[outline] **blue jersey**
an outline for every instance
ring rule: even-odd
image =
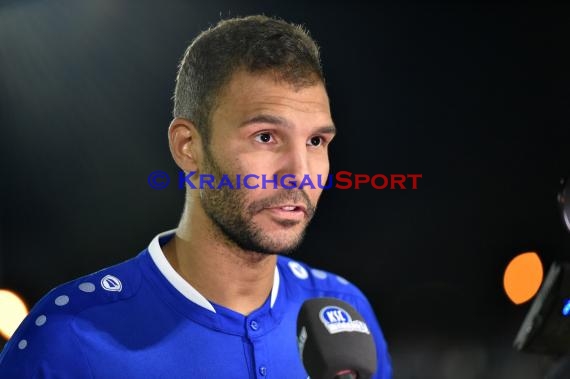
[[[384,337],[369,302],[356,287],[337,275],[310,268],[306,265],[282,256],[278,257],[271,294],[260,308],[246,316],[209,301],[180,276],[167,261],[160,247],[174,236],[172,231],[159,234],[144,251],[130,260],[57,287],[39,301],[6,345],[0,356],[0,379],[36,378],[122,378],[221,378],[225,379],[268,378],[306,379],[308,375],[302,365],[298,351],[296,333],[297,314],[304,300],[317,297],[334,297],[350,303],[365,319],[375,339],[378,357],[378,369],[374,378],[391,379],[391,365]]]

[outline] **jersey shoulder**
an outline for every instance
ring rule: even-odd
[[[278,259],[278,265],[279,271],[286,281],[292,285],[297,287],[313,296],[329,296],[338,297],[351,296],[365,298],[359,288],[340,275],[312,267],[303,262],[286,257],[280,256]]]
[[[88,373],[87,360],[82,357],[81,348],[77,341],[77,333],[72,322],[80,313],[93,308],[115,303],[134,296],[140,287],[141,279],[138,256],[124,262],[76,279],[58,286],[50,291],[34,306],[5,346],[0,356],[0,377],[20,378],[41,377],[51,377],[49,372],[68,372],[72,378],[77,372]]]
[[[135,257],[121,263],[103,269],[60,285],[50,291],[35,305],[29,314],[47,313],[73,316],[92,307],[102,306],[129,298],[135,295],[139,289],[141,282],[141,273],[138,263],[139,257]]]

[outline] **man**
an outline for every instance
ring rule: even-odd
[[[315,183],[328,175],[329,165],[327,148],[335,133],[316,44],[300,27],[262,16],[226,20],[197,37],[187,50],[179,68],[174,99],[174,118],[168,131],[172,157],[188,177],[185,207],[178,228],[158,235],[136,258],[55,288],[37,304],[4,349],[0,359],[0,378],[307,378],[297,350],[295,323],[301,304],[308,299],[321,296],[336,297],[353,305],[365,318],[374,337],[378,355],[376,378],[391,378],[391,368],[384,338],[368,301],[358,289],[337,275],[315,270],[285,257],[299,245],[323,190],[317,186],[295,186],[306,175]],[[201,182],[201,175],[213,175],[219,185],[225,175],[233,182],[211,188]],[[237,183],[249,174],[268,181]]]

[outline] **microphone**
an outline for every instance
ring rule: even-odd
[[[314,298],[304,302],[299,312],[297,320],[297,339],[300,356],[304,366],[311,379],[368,379],[374,374],[377,368],[377,358],[374,340],[363,318],[350,304],[334,298]]]

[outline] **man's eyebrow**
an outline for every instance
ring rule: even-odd
[[[281,117],[277,116],[264,114],[260,114],[253,117],[241,123],[238,127],[244,127],[256,123],[264,123],[277,125],[289,127],[290,126],[289,122],[285,119]]]
[[[251,124],[260,123],[265,123],[270,124],[287,127],[291,126],[289,122],[284,118],[277,116],[265,114],[261,114],[253,117],[243,122],[239,126],[240,128],[247,126]],[[334,124],[329,125],[318,128],[317,133],[331,134],[329,133],[336,134],[336,128]]]
[[[336,127],[333,125],[329,125],[331,126],[326,126],[318,128],[316,132],[318,133],[327,134],[336,134]]]

